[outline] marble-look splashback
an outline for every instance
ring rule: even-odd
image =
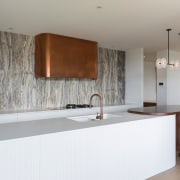
[[[35,78],[34,71],[34,37],[30,36],[5,32],[0,32],[0,110],[21,110],[40,109],[58,107],[64,107],[67,103],[84,104],[89,103],[90,96],[94,93],[100,93],[103,97],[103,105],[117,105],[124,104],[125,92],[125,52],[123,51],[113,50],[101,48],[98,49],[99,53],[98,62],[98,80],[82,79],[76,79],[58,78],[54,79],[50,78]],[[94,104],[98,104],[97,99],[96,98]]]

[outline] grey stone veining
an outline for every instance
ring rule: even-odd
[[[90,96],[94,93],[100,93],[103,97],[104,101],[104,105],[115,105],[124,104],[125,90],[125,52],[122,51],[99,48],[98,69],[98,80],[82,79],[74,79],[62,78],[58,79],[48,78],[35,78],[34,73],[34,37],[30,36],[5,32],[0,32],[0,110],[24,110],[54,107],[62,107],[69,103],[82,104],[89,103]],[[95,104],[97,105],[97,100],[95,100]]]

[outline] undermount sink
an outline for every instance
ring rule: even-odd
[[[100,121],[102,120],[96,119],[97,114],[96,116],[96,114],[92,115],[89,115],[81,116],[67,117],[68,119],[79,122],[83,122],[96,121]],[[120,117],[120,115],[106,114],[107,113],[103,114],[103,119],[111,119]]]

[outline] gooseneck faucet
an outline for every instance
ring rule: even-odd
[[[103,101],[102,97],[98,94],[93,94],[92,96],[91,94],[90,101],[89,105],[90,103],[90,109],[92,106],[92,101],[93,97],[97,96],[98,98],[99,96],[99,100],[100,104],[99,102],[100,110],[100,114],[97,114],[96,119],[102,120],[103,118]]]

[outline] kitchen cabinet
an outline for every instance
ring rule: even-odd
[[[106,121],[107,120],[88,122],[75,122],[64,117],[60,118],[35,120],[21,122],[5,123],[0,124],[0,167],[1,171],[0,176],[0,180],[90,180],[143,180],[155,175],[175,166],[175,116],[147,117],[143,117],[122,112],[124,113],[117,113],[122,116]],[[25,113],[21,113],[29,116],[29,112]],[[44,111],[42,115],[48,111]],[[32,114],[37,114],[37,111]],[[38,119],[40,116],[36,116]]]
[[[37,77],[70,78],[84,78],[97,79],[97,42],[86,40],[69,37],[58,35],[47,33],[43,33],[35,36],[35,76]]]
[[[158,104],[155,102],[144,102],[143,105],[144,107],[155,106]]]
[[[158,116],[171,115],[173,114],[176,115],[176,149],[179,154],[180,152],[180,106],[178,105],[166,105],[162,106],[154,106],[150,107],[136,108],[129,109],[128,112],[137,114],[148,115],[154,115]]]

